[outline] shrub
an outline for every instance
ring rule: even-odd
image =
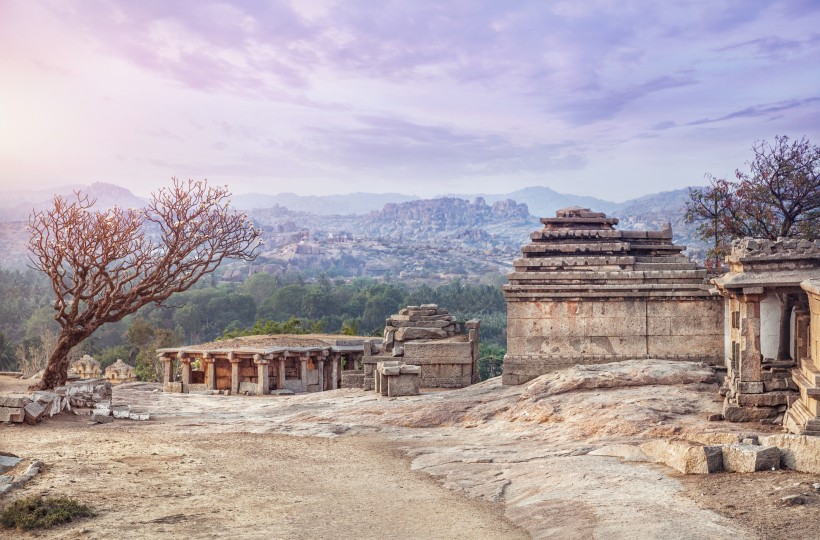
[[[16,500],[0,514],[0,525],[5,528],[14,528],[25,530],[48,528],[71,521],[76,518],[85,517],[90,517],[94,515],[90,508],[68,497],[58,497],[44,498],[40,496],[32,496]]]

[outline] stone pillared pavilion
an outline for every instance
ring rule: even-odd
[[[659,231],[616,230],[618,219],[585,208],[571,207],[557,211],[555,218],[542,218],[543,228],[531,234],[531,243],[522,247],[522,256],[514,261],[514,270],[503,290],[508,306],[508,346],[503,367],[503,384],[521,384],[545,373],[577,364],[592,364],[639,358],[703,361],[716,365],[722,363],[724,307],[721,299],[710,293],[705,271],[681,254],[685,247],[674,245],[671,226]]]

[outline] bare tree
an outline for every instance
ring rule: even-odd
[[[114,207],[105,211],[92,210],[95,201],[77,191],[72,201],[55,195],[53,208],[32,214],[29,219],[31,264],[49,277],[56,297],[54,308],[61,331],[38,388],[52,388],[66,382],[69,351],[105,323],[118,321],[149,303],[159,304],[176,292],[185,291],[205,275],[212,272],[226,259],[252,260],[257,253],[260,232],[244,216],[229,210],[229,193],[226,187],[208,185],[207,181],[180,181],[174,178],[172,186],[153,193],[147,208],[139,210]]]
[[[711,243],[712,248],[709,253],[715,271],[720,271],[720,261],[727,251],[732,239],[748,236],[774,240],[779,237],[796,237],[812,239],[820,238],[820,147],[811,144],[806,137],[792,141],[786,136],[777,136],[772,143],[765,141],[755,143],[752,148],[754,159],[747,164],[750,172],[736,171],[734,181],[707,176],[711,182],[707,187],[690,189],[686,220],[699,223],[698,231],[702,239]]]

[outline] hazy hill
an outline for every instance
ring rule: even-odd
[[[361,239],[357,246],[340,246],[320,253],[352,254],[373,264],[398,253],[408,253],[396,266],[412,261],[412,250],[432,250],[436,253],[451,252],[476,261],[475,269],[483,256],[508,264],[519,252],[520,246],[527,242],[530,232],[540,228],[538,217],[553,216],[558,208],[577,205],[604,212],[620,219],[620,227],[626,229],[660,229],[667,221],[672,223],[676,241],[690,247],[688,254],[701,258],[705,246],[696,239],[694,226],[683,221],[687,189],[657,193],[620,203],[589,197],[559,193],[547,187],[537,186],[505,194],[491,194],[423,199],[409,195],[358,193],[343,195],[316,196],[248,194],[233,196],[233,205],[244,210],[264,229],[268,245],[279,250],[270,257],[290,259],[282,254],[294,251],[293,246],[307,240],[312,243],[345,238]],[[57,190],[37,190],[0,193],[0,266],[19,266],[25,262],[25,221],[33,207],[37,210],[49,207],[54,193],[71,196],[74,190],[81,189],[97,199],[98,207],[140,207],[145,205],[145,200],[118,186],[104,183],[96,183],[89,186],[66,186]],[[332,263],[324,258],[311,256],[316,265]],[[379,250],[369,249],[367,242],[379,241]]]
[[[420,199],[420,197],[393,193],[387,193],[379,194],[358,192],[344,195],[304,196],[291,193],[282,193],[275,195],[252,193],[232,196],[232,203],[238,208],[244,210],[261,209],[279,206],[285,207],[293,211],[306,212],[319,215],[329,215],[366,214],[372,211],[379,210],[389,203],[398,203]]]
[[[0,192],[0,221],[26,221],[33,208],[38,211],[50,207],[54,196],[59,195],[67,197],[73,197],[75,191],[81,191],[97,201],[97,208],[108,208],[116,206],[128,208],[145,206],[147,200],[132,194],[129,190],[113,184],[105,183],[94,183],[89,186],[79,185],[72,185],[46,190],[34,190],[6,191]]]
[[[548,187],[540,186],[534,186],[511,192],[500,194],[452,195],[456,197],[467,198],[481,197],[489,203],[510,199],[522,203],[526,203],[530,211],[534,216],[541,217],[553,216],[557,210],[570,206],[578,206],[590,208],[594,210],[608,213],[618,204],[613,202],[592,197],[559,193]]]

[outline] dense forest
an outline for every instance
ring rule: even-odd
[[[475,285],[458,280],[434,287],[428,285],[410,286],[400,282],[382,282],[367,278],[349,280],[333,280],[324,275],[309,281],[299,274],[271,275],[259,272],[240,284],[218,283],[213,279],[203,281],[190,290],[174,295],[162,306],[149,305],[119,322],[105,325],[72,352],[72,357],[90,353],[105,367],[119,358],[137,367],[140,378],[151,380],[156,376],[155,348],[207,342],[222,337],[256,333],[293,333],[322,332],[355,335],[381,335],[387,317],[407,305],[435,303],[447,308],[459,320],[482,318],[481,336],[483,360],[481,364],[482,377],[498,375],[506,341],[506,305],[499,286]],[[58,330],[52,311],[53,294],[46,279],[35,271],[0,271],[0,370],[30,370],[40,365],[49,353]]]

